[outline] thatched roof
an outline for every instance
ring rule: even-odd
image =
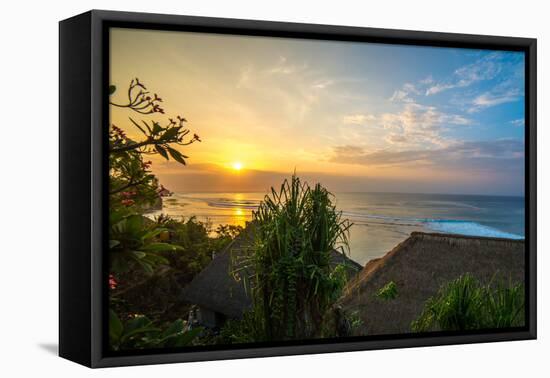
[[[245,288],[243,281],[236,281],[231,273],[232,261],[245,254],[247,249],[251,246],[254,238],[253,227],[249,226],[229,245],[220,253],[216,255],[213,261],[202,271],[183,289],[182,298],[185,302],[191,303],[222,314],[230,318],[240,318],[245,310],[249,309],[252,304],[251,299]],[[346,264],[349,279],[363,268],[360,264],[348,258],[336,250],[332,250],[332,265]],[[240,272],[240,276],[252,276],[254,272]]]
[[[365,335],[405,333],[410,332],[410,323],[419,316],[427,299],[436,294],[441,285],[457,278],[462,274],[470,273],[482,282],[489,282],[494,276],[517,282],[524,282],[524,240],[471,237],[467,236],[413,232],[411,236],[381,258],[369,261],[365,267],[348,285],[342,298],[339,303],[345,311],[357,311],[363,323],[358,333]],[[391,281],[395,281],[399,296],[395,299],[385,301],[376,297],[376,292]]]

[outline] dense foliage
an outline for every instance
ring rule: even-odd
[[[524,284],[513,284],[500,281],[494,285],[490,284],[483,285],[470,274],[465,274],[441,287],[438,294],[427,301],[420,317],[412,323],[411,327],[414,332],[422,332],[434,330],[453,331],[505,328],[522,326],[524,322],[525,309]]]
[[[323,336],[323,318],[339,296],[346,280],[344,265],[331,264],[331,251],[339,245],[344,254],[348,244],[348,231],[351,225],[335,208],[332,195],[318,183],[313,189],[294,175],[290,181],[285,180],[278,192],[273,188],[271,194],[266,196],[253,216],[256,229],[254,246],[245,260],[237,262],[235,271],[238,278],[245,280],[250,289],[253,300],[253,310],[244,317],[245,330],[233,327],[233,336],[237,339],[269,340],[302,339]],[[254,272],[252,277],[248,277],[242,272]]]
[[[123,322],[113,310],[110,310],[109,327],[109,337],[112,350],[144,348],[176,347],[187,346],[199,335],[202,330],[199,327],[191,330],[185,330],[185,325],[183,321],[178,319],[170,324],[165,328],[161,329],[152,322],[147,316],[141,315],[137,315],[129,320]]]

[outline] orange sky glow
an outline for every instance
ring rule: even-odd
[[[153,171],[170,190],[221,192],[267,191],[295,171],[309,181],[320,181],[334,191],[390,191],[449,192],[488,192],[496,183],[508,179],[486,169],[473,170],[458,166],[451,170],[432,156],[443,156],[444,151],[457,154],[464,153],[457,147],[466,142],[443,134],[452,128],[465,130],[476,124],[466,114],[447,114],[435,107],[408,101],[397,91],[399,78],[385,79],[375,74],[379,66],[355,54],[358,44],[174,32],[113,29],[111,33],[110,82],[118,87],[112,101],[123,102],[127,84],[136,76],[162,98],[166,115],[153,114],[141,118],[162,122],[177,115],[185,116],[191,133],[197,133],[203,142],[178,149],[189,157],[185,166],[152,155]],[[127,119],[134,114],[125,109],[111,107],[111,122],[125,130],[130,137],[140,139],[140,134]],[[345,65],[346,54],[363,69],[356,72]]]

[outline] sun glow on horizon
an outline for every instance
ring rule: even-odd
[[[243,169],[243,165],[240,161],[236,161],[231,164],[231,168],[236,171],[241,171]]]

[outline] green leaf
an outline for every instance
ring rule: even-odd
[[[131,252],[136,259],[141,259],[145,257],[146,255],[146,253],[141,251],[133,251]]]
[[[203,328],[199,327],[197,327],[185,332],[176,338],[174,347],[180,347],[189,345],[203,330]]]
[[[146,136],[148,136],[148,135],[142,127],[130,117],[129,116],[130,121]]]
[[[111,249],[119,245],[120,245],[120,241],[116,240],[109,240],[109,248]]]
[[[123,332],[123,325],[122,323],[115,312],[111,309],[109,311],[109,335],[113,344],[118,344],[118,342]]]
[[[180,163],[184,165],[186,165],[186,163],[184,159],[185,155],[183,155],[178,151],[170,147],[167,147],[168,152],[169,152],[173,159]]]
[[[110,95],[114,94],[116,90],[116,86],[114,85],[110,85],[109,88],[109,95]]]
[[[149,132],[151,134],[152,134],[152,130],[147,123],[148,122],[146,122],[142,120],[142,122],[145,126]]]
[[[168,231],[168,229],[164,228],[157,228],[155,229],[150,231],[145,234],[141,237],[142,242],[147,241],[145,240],[151,239],[158,235],[162,232],[164,231]]]
[[[157,134],[161,132],[163,129],[158,122],[153,122],[153,134]]]
[[[149,264],[151,266],[151,270],[154,266],[161,264],[169,265],[169,261],[165,258],[161,256],[152,253],[148,253],[144,258],[139,261],[145,264]]]
[[[161,338],[165,338],[174,336],[178,334],[179,333],[183,332],[183,326],[184,328],[183,322],[180,318],[169,325],[169,327],[165,329],[163,333],[161,334]]]
[[[142,329],[147,327],[151,325],[153,323],[152,322],[147,316],[143,315],[137,315],[132,319],[127,322],[125,331],[129,332],[133,332],[137,329]]]
[[[167,160],[169,159],[168,156],[168,155],[165,149],[159,145],[155,145],[155,150],[162,156]]]
[[[143,217],[140,215],[132,215],[127,218],[126,219],[126,231],[133,234],[139,234],[143,227]]]
[[[165,243],[158,242],[156,243],[151,243],[146,245],[141,248],[140,249],[140,250],[148,252],[158,252],[167,251],[184,250],[184,248],[178,245]]]
[[[142,260],[144,259],[135,260],[138,262],[138,263],[147,274],[152,275],[154,272],[153,266],[149,263]]]
[[[170,128],[167,130],[165,132],[162,136],[162,138],[166,141],[168,141],[176,137],[177,136],[180,129],[180,127],[179,126],[175,126],[171,128]]]
[[[121,342],[124,342],[133,337],[138,335],[156,332],[158,332],[161,330],[158,328],[153,326],[152,322],[148,318],[144,316],[138,316],[127,323],[127,326],[123,335],[122,334]]]
[[[110,212],[110,224],[114,225],[129,215],[129,213],[128,209],[124,208],[122,209],[114,210]]]

